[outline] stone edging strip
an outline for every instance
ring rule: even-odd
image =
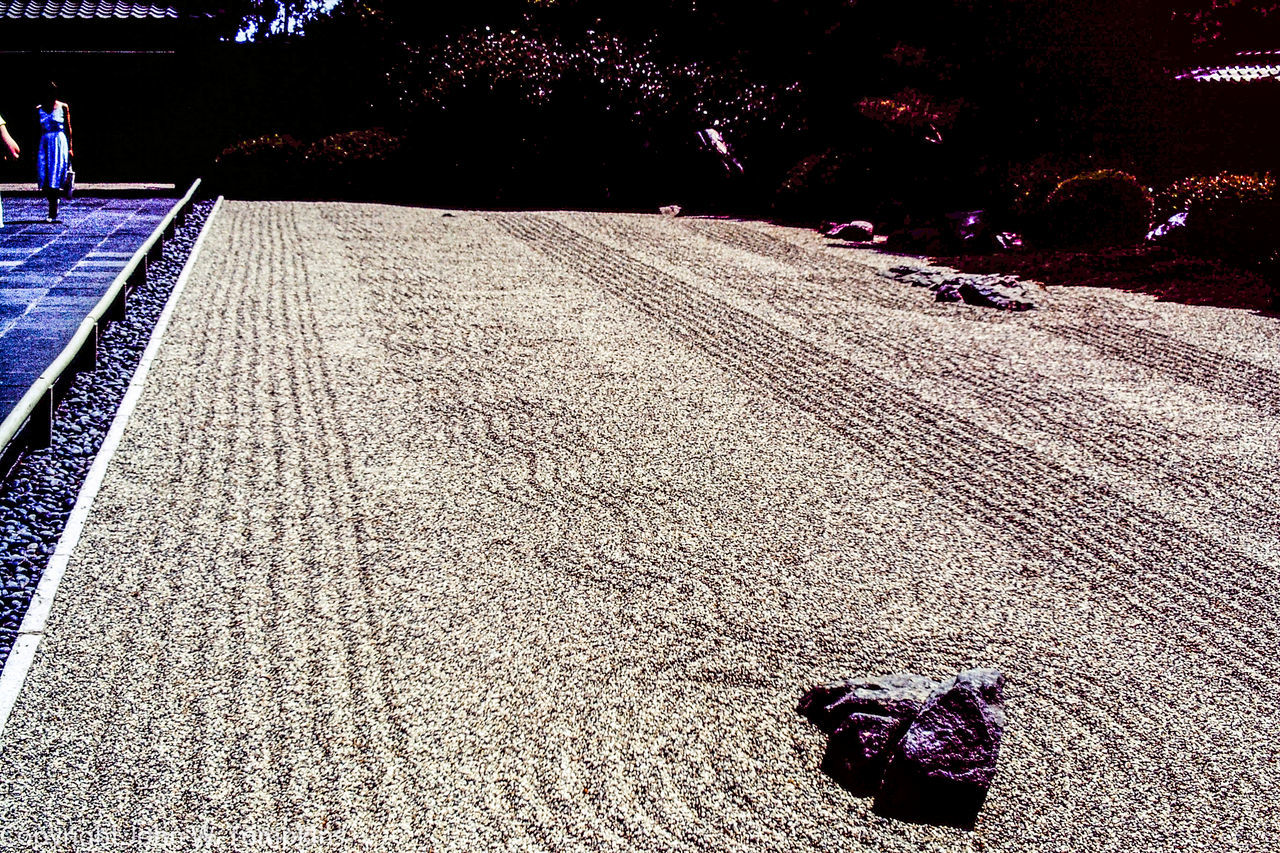
[[[2,736],[35,657],[37,647],[46,629],[54,598],[70,558],[80,538],[86,519],[103,481],[107,467],[119,443],[140,395],[151,363],[157,352],[170,318],[201,249],[205,237],[223,201],[219,196],[209,215],[168,298],[106,436],[85,479],[63,533],[36,589],[0,677],[0,736]]]

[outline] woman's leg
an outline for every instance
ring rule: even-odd
[[[59,204],[59,195],[54,191],[47,192],[48,206],[48,218],[51,222],[57,220]]]

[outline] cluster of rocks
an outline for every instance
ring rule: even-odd
[[[968,670],[942,682],[912,674],[896,674],[868,680],[848,680],[816,686],[803,696],[797,709],[830,737],[821,769],[857,796],[875,796],[874,809],[882,815],[911,821],[972,828],[995,774],[998,751],[1005,724],[1002,702],[1003,675],[994,669]]]
[[[925,287],[934,292],[936,302],[964,302],[968,304],[1014,311],[1030,310],[1036,307],[1032,295],[1042,292],[1039,287],[1012,276],[995,274],[961,274],[949,269],[900,266],[891,268],[888,272],[889,277],[914,286]]]
[[[919,222],[908,221],[905,225],[887,234],[883,245],[887,251],[928,255],[978,254],[1010,249],[1021,245],[1020,238],[1015,234],[997,231],[984,210],[952,212],[936,219]],[[872,242],[875,237],[875,228],[871,222],[862,220],[826,222],[820,231],[829,238],[855,242]]]
[[[193,205],[182,227],[165,243],[161,259],[148,265],[145,281],[129,294],[125,317],[108,325],[100,337],[95,370],[77,373],[55,413],[51,446],[26,454],[6,479],[0,482],[0,602],[0,666],[7,658],[30,600],[63,531],[85,477],[113,419],[158,318],[214,202],[200,202]]]
[[[1186,243],[1189,231],[1188,224],[1190,213],[1185,211],[1173,214],[1168,219],[1149,230],[1145,237],[1145,241],[1159,245],[1180,246]]]

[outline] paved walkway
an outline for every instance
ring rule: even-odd
[[[0,847],[6,850],[213,849],[906,851],[1267,849],[1279,832],[1276,688],[1280,678],[1278,447],[1280,332],[1275,320],[1097,290],[1053,290],[1041,310],[1018,315],[930,302],[930,294],[879,275],[903,259],[829,246],[814,234],[758,224],[611,214],[454,212],[372,205],[227,203],[216,219],[67,573],[46,638],[0,745]],[[1009,724],[995,784],[974,832],[885,821],[818,771],[825,739],[793,710],[802,691],[822,679],[908,670],[939,677],[978,664],[1006,671]]]
[[[0,419],[7,415],[44,369],[56,358],[120,271],[174,205],[172,198],[139,198],[133,199],[81,197],[62,206],[59,223],[46,224],[47,203],[38,197],[3,197],[4,228],[0,228]]]

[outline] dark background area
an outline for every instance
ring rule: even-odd
[[[1174,76],[1194,64],[1228,60],[1235,49],[1280,46],[1271,4],[1077,0],[926,0],[911,4],[882,0],[661,0],[637,5],[585,0],[484,0],[446,5],[394,0],[344,0],[331,15],[307,16],[305,3],[192,1],[180,20],[6,21],[0,36],[0,109],[25,150],[23,163],[3,165],[6,179],[27,179],[34,171],[34,105],[41,81],[54,76],[71,105],[81,180],[185,180],[201,174],[234,195],[321,197],[397,197],[456,204],[556,204],[648,208],[666,202],[807,218],[980,207],[1017,212],[1020,195],[1091,168],[1123,168],[1152,189],[1188,175],[1272,170],[1280,83],[1196,84]],[[722,131],[742,169],[698,145],[696,132],[711,126]],[[248,44],[229,40],[246,21],[258,23],[259,38]],[[291,8],[296,27],[279,27]]]

